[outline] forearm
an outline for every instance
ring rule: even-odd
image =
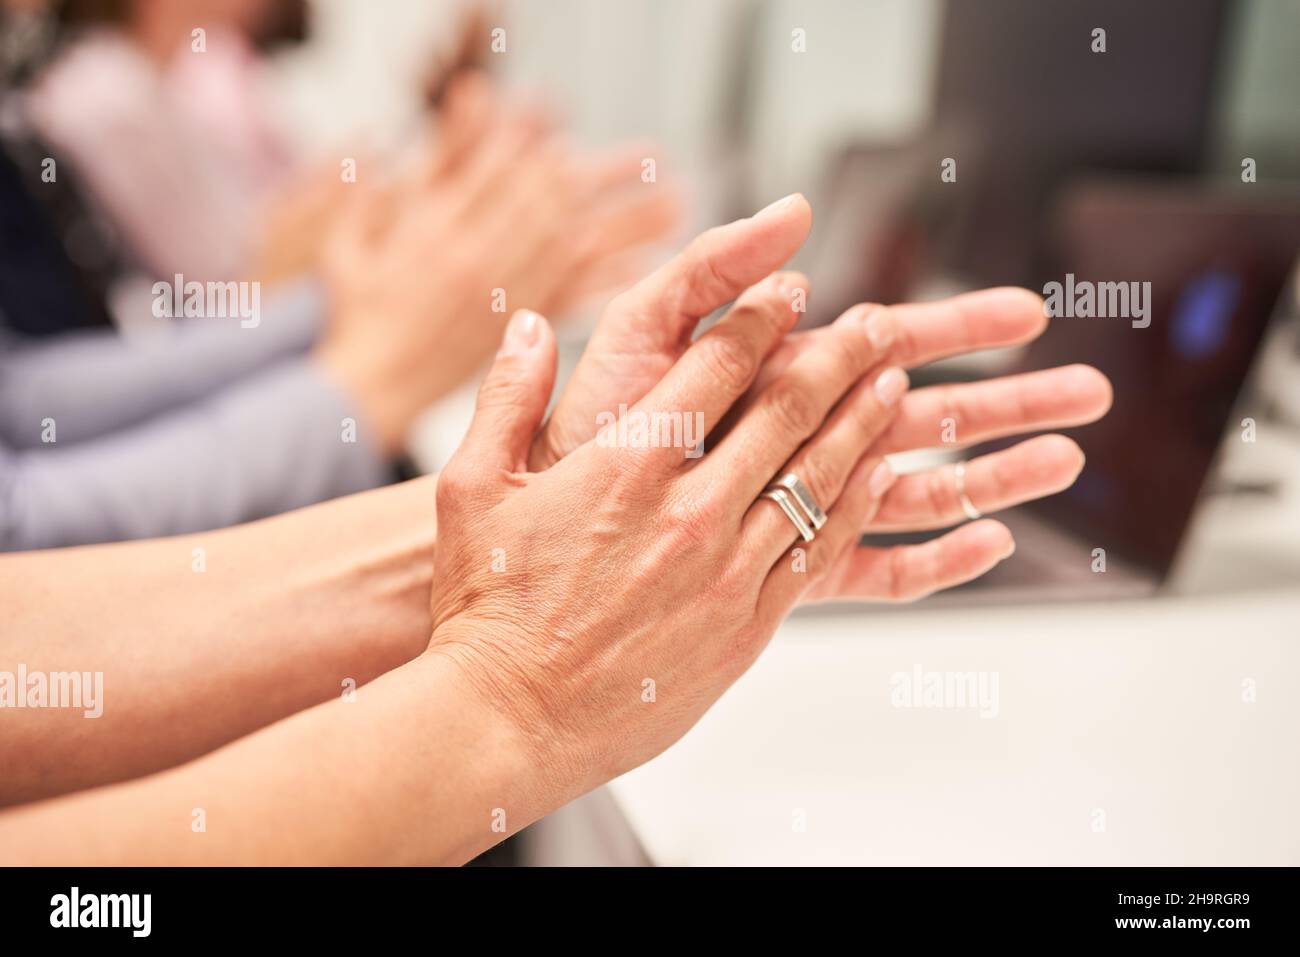
[[[353,701],[335,700],[298,714],[183,767],[143,779],[0,814],[0,864],[460,864],[559,805],[564,798],[543,783],[539,759],[517,727],[477,696],[456,664],[441,655],[423,655],[361,688]]]
[[[434,477],[355,496],[237,528],[156,541],[0,557],[0,671],[103,673],[102,715],[88,719],[81,709],[0,707],[0,755],[8,772],[0,778],[0,804],[11,804],[137,776],[176,765],[303,708],[342,695],[349,679],[358,686],[420,653],[430,637],[428,602],[435,534]]]

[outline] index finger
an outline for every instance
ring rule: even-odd
[[[891,352],[884,360],[910,369],[942,358],[980,350],[1023,344],[1035,339],[1047,328],[1041,297],[1029,290],[1016,287],[1001,287],[967,293],[941,300],[886,306],[896,323],[897,339]],[[755,390],[772,381],[797,358],[827,334],[830,325],[791,334],[766,362],[755,382]]]
[[[657,385],[687,349],[699,319],[771,274],[790,258],[806,238],[811,226],[811,210],[804,198],[797,194],[771,205],[754,216],[707,231],[658,271],[613,299],[606,308],[534,449],[533,465],[542,468],[588,438],[593,416],[620,403],[635,404]]]
[[[797,321],[797,313],[790,308],[790,291],[801,277],[790,273],[773,273],[767,280],[748,289],[722,319],[692,345],[654,388],[637,405],[635,411],[653,416],[668,413],[694,416],[701,426],[697,441],[685,451],[685,458],[696,458],[703,450],[702,443],[709,431],[748,387],[764,358]],[[684,452],[670,443],[664,446],[673,450],[659,456],[674,464],[680,464]]]
[[[958,295],[939,301],[893,305],[889,307],[897,321],[899,334],[892,360],[907,367],[915,367],[949,356],[979,350],[1021,344],[1035,339],[1045,330],[1047,321],[1041,297],[1029,290],[1016,287],[998,287]]]
[[[592,336],[591,347],[598,351],[626,351],[639,352],[671,350],[673,360],[685,349],[699,320],[785,264],[800,247],[811,229],[811,209],[804,197],[796,193],[777,201],[751,217],[708,230],[692,240],[680,254],[610,303]]]

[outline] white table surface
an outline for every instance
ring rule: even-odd
[[[1228,474],[1286,478],[1284,497],[1215,499],[1203,508],[1177,594],[1133,601],[964,608],[912,608],[790,618],[757,664],[681,742],[647,765],[611,783],[609,790],[648,856],[657,864],[1300,864],[1300,484],[1300,448],[1293,436],[1260,434],[1259,443],[1230,450]],[[987,720],[971,709],[898,709],[891,704],[891,675],[920,666],[927,671],[997,672],[999,714]],[[1246,681],[1254,684],[1255,701],[1242,700]]]

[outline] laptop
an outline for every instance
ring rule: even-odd
[[[1221,189],[1096,180],[1069,188],[1049,215],[1050,267],[1043,281],[1086,283],[1150,281],[1149,326],[1137,329],[1128,318],[1055,318],[1041,338],[1026,349],[1013,373],[1077,362],[1092,364],[1110,376],[1115,394],[1112,412],[1098,423],[1064,432],[1078,440],[1088,460],[1077,482],[1063,493],[999,514],[1018,539],[1017,554],[981,578],[930,601],[1050,600],[1148,595],[1168,581],[1225,436],[1239,442],[1239,419],[1233,412],[1274,318],[1294,317],[1296,263],[1300,248],[1300,199],[1294,192],[1281,197],[1245,184]],[[925,540],[937,532],[914,536],[865,536],[864,544],[876,545]],[[1012,443],[1008,440],[963,451],[965,459]],[[1097,572],[1098,549],[1104,549],[1105,573]]]
[[[832,158],[814,233],[815,257],[809,265],[815,293],[805,325],[825,324],[856,302],[897,302],[954,288],[1031,284],[1042,270],[1046,242],[1044,212],[1065,184],[1084,174],[1192,175],[1203,169],[1210,150],[1215,85],[1230,34],[1231,6],[1226,0],[1091,0],[1087,3],[1045,3],[1040,0],[947,0],[941,7],[930,125],[905,142],[864,141],[847,144]],[[1092,51],[1091,32],[1104,23],[1110,42],[1104,55]],[[944,158],[953,158],[952,182],[940,176]]]

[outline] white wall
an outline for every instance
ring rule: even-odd
[[[904,138],[924,122],[929,104],[939,0],[515,0],[503,4],[508,52],[499,55],[502,73],[512,84],[550,97],[578,135],[597,143],[648,135],[664,149],[669,169],[697,184],[697,224],[713,221],[727,202],[758,203],[796,189],[814,192],[829,148],[849,137],[889,140]],[[280,58],[276,91],[290,123],[305,144],[322,147],[368,141],[383,142],[412,122],[416,76],[457,24],[461,0],[316,0],[315,35],[308,47]],[[806,30],[807,53],[793,53],[790,38],[795,28]],[[737,126],[751,128],[754,137],[747,150],[734,141]],[[737,103],[749,100],[748,115],[737,116]]]

